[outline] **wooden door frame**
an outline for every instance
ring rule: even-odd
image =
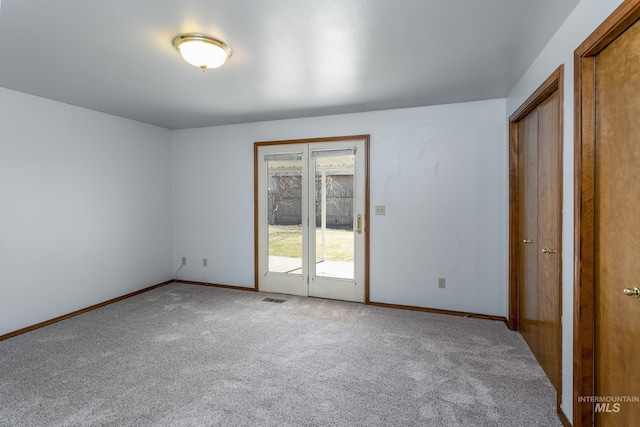
[[[313,138],[290,140],[283,140],[254,142],[254,289],[256,291],[260,291],[259,286],[259,270],[258,259],[260,250],[258,241],[259,231],[259,222],[258,205],[259,201],[258,182],[259,178],[258,169],[258,148],[262,146],[294,144],[303,144],[360,140],[364,141],[365,148],[364,165],[365,193],[364,198],[365,208],[364,228],[365,232],[364,265],[364,304],[370,304],[370,275],[369,271],[370,259],[370,147],[370,135],[369,134],[357,135]]]
[[[595,298],[595,132],[595,65],[596,55],[606,48],[611,42],[635,23],[640,17],[640,0],[628,0],[623,3],[575,50],[574,95],[575,112],[574,135],[574,318],[573,345],[573,422],[576,427],[591,426],[594,418],[593,403],[577,401],[580,396],[593,396],[595,392],[594,387],[595,372],[594,368]]]
[[[509,298],[509,317],[507,325],[512,330],[519,330],[520,326],[519,311],[519,296],[520,288],[518,271],[522,246],[520,239],[520,195],[519,157],[520,147],[519,122],[541,104],[552,94],[557,90],[559,103],[558,114],[558,176],[558,237],[558,317],[557,321],[560,326],[557,345],[560,350],[560,357],[558,361],[558,373],[559,377],[557,395],[557,412],[564,424],[568,422],[561,409],[562,395],[562,238],[563,150],[563,133],[564,65],[560,65],[533,93],[509,118]]]

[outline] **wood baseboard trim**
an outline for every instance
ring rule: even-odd
[[[248,287],[236,286],[220,284],[194,281],[182,280],[179,279],[172,282],[191,285],[204,286],[221,288],[239,290],[254,292],[257,292],[257,289],[254,287]]]
[[[48,320],[2,335],[0,335],[0,341],[1,341],[29,332],[33,331],[69,318],[77,316],[88,312],[114,303],[140,294],[157,288],[174,282],[174,280],[172,279],[140,290],[93,305],[67,314]]]
[[[557,407],[557,412],[558,416],[564,427],[572,427],[572,425],[570,421],[568,419],[559,405]]]
[[[421,307],[417,306],[411,306],[368,301],[366,305],[376,306],[390,308],[419,311],[441,314],[453,315],[463,317],[478,318],[487,320],[500,321],[504,322],[508,327],[508,322],[506,317],[487,315],[474,313]],[[210,283],[194,281],[182,280],[174,280],[178,283],[201,286],[205,286],[222,288],[246,291],[255,292],[259,291],[255,288]]]
[[[508,325],[507,317],[496,316],[474,313],[440,309],[403,305],[393,304],[378,302],[372,302],[370,301],[365,304],[368,305],[407,310],[420,311],[441,314],[453,315],[463,317],[478,318],[488,320],[501,321]],[[238,290],[254,292],[259,292],[255,287],[247,287],[235,286],[211,283],[194,281],[182,280],[179,279],[174,282],[185,284],[201,286],[205,286],[222,288]]]
[[[506,317],[489,315],[458,311],[423,307],[376,302],[369,301],[365,304],[375,306],[408,310],[427,312],[431,313],[451,315],[463,317],[477,318],[481,319],[497,321],[503,321],[508,328],[508,322]]]

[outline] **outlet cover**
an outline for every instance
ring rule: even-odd
[[[446,279],[444,278],[439,278],[438,281],[438,287],[441,288],[446,288]]]
[[[385,206],[383,205],[378,205],[376,206],[375,207],[375,214],[378,215],[385,215]]]
[[[182,265],[186,265],[187,261],[186,262],[186,257],[183,256],[182,259]]]
[[[207,267],[208,265],[208,261],[205,257],[203,260],[203,267]]]

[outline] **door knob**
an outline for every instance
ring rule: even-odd
[[[552,254],[556,253],[556,249],[544,248],[543,250],[542,248],[542,253],[548,254]]]
[[[636,287],[632,289],[630,288],[625,288],[623,291],[625,295],[630,296],[634,296],[639,299],[640,295],[640,290]]]
[[[531,244],[535,243],[535,241],[527,239],[524,239],[523,242],[525,244]]]

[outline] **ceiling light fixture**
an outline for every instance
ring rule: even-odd
[[[231,48],[225,43],[214,38],[199,34],[183,34],[174,38],[173,45],[182,56],[187,63],[200,68],[204,71],[208,68],[217,68],[224,64],[227,59],[231,56],[232,52]]]

